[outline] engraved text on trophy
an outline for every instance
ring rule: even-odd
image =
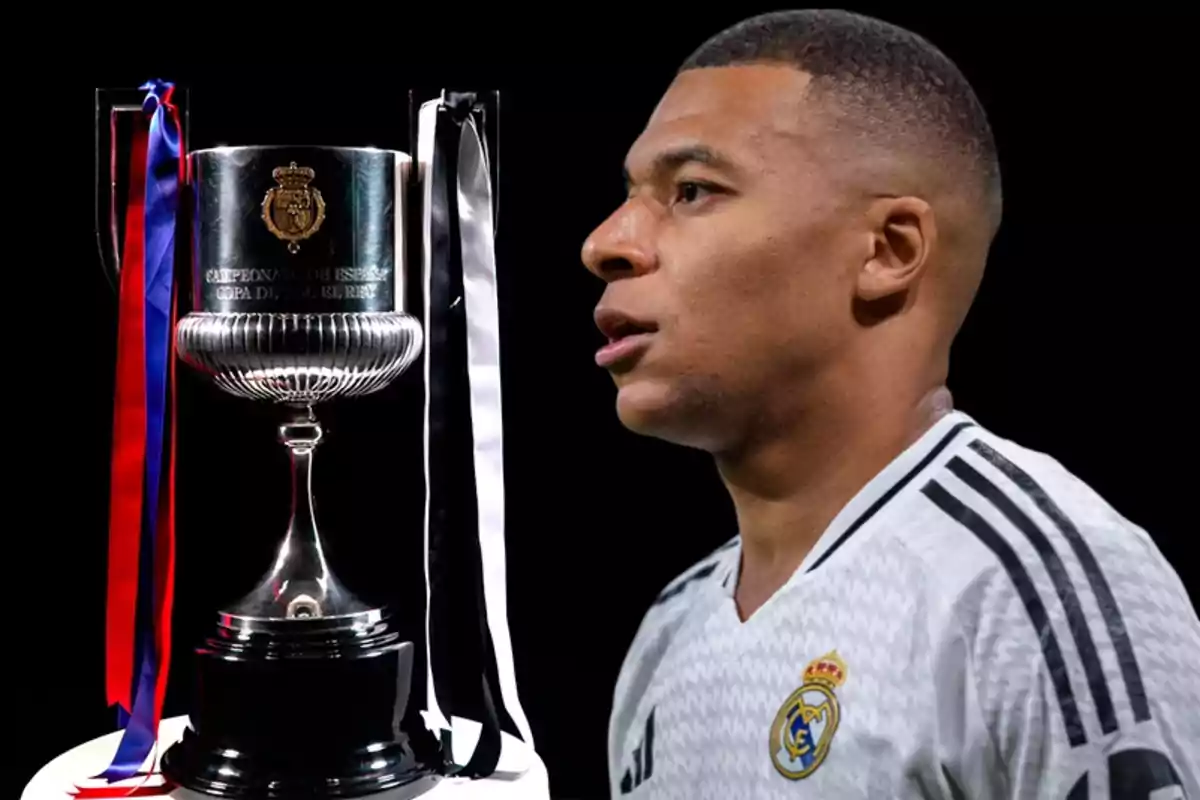
[[[275,268],[211,268],[204,271],[203,278],[218,301],[286,301],[299,299],[332,301],[345,300],[377,300],[387,293],[392,278],[391,269],[372,266],[355,267],[316,267],[298,271]]]
[[[272,176],[278,185],[267,192],[262,205],[263,219],[270,231],[281,240],[286,241],[289,252],[296,253],[300,250],[299,242],[313,235],[320,227],[325,217],[325,203],[320,191],[309,185],[315,177],[315,171],[308,167],[299,167],[293,160],[288,167],[278,167],[273,170]]]

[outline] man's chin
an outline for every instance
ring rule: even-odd
[[[696,427],[703,427],[703,420],[696,419],[696,414],[690,412],[679,392],[664,384],[648,381],[638,381],[619,388],[616,400],[617,419],[631,432],[685,446],[703,448],[701,441],[706,437]]]

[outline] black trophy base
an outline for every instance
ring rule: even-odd
[[[413,667],[413,647],[379,621],[365,630],[324,630],[306,620],[291,620],[263,631],[236,631],[224,626],[197,651],[198,690],[190,727],[181,741],[164,752],[161,772],[175,784],[197,793],[224,798],[349,798],[383,793],[380,798],[412,798],[429,789],[438,779],[436,743],[424,728],[410,732],[402,729]]]

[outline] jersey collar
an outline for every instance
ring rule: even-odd
[[[955,410],[942,417],[917,440],[901,453],[862,488],[841,510],[822,534],[784,588],[808,573],[818,570],[836,553],[842,553],[849,548],[856,532],[885,510],[894,499],[921,474],[930,468],[940,455],[967,430],[978,425],[968,414]],[[725,593],[732,595],[736,587],[738,566],[740,562],[740,538],[738,546],[727,562],[732,565],[731,571],[722,581]]]

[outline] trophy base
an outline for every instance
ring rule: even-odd
[[[298,619],[260,631],[236,630],[225,625],[198,650],[196,705],[183,739],[164,753],[161,768],[165,777],[190,792],[225,798],[347,798],[379,794],[380,800],[418,797],[439,779],[437,743],[426,729],[409,732],[403,728],[413,667],[414,647],[380,621],[368,627],[331,630],[317,620]]]

